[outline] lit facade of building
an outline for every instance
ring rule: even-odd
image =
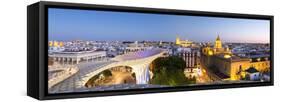
[[[198,67],[199,63],[199,57],[200,53],[198,51],[194,51],[190,49],[192,48],[187,48],[189,49],[185,49],[178,52],[178,56],[182,58],[186,63],[186,67],[189,68],[191,68]]]
[[[49,47],[63,47],[64,45],[64,43],[63,42],[53,41],[49,41]]]
[[[229,48],[227,47],[222,47],[222,41],[221,41],[219,36],[218,36],[215,41],[213,49],[210,45],[209,43],[206,48],[205,46],[202,50],[202,52],[206,55],[210,55],[210,56],[214,55],[219,54],[231,55],[232,54]],[[227,57],[229,56],[224,56]]]
[[[201,73],[200,62],[200,51],[198,49],[186,48],[178,48],[177,51],[177,55],[185,61],[186,67],[184,70],[184,73],[187,78],[194,78],[198,77]]]
[[[219,36],[218,36],[215,42],[215,44],[214,48],[219,49],[223,48],[222,47],[222,43]]]
[[[175,44],[182,47],[191,47],[193,44],[193,42],[186,40],[181,40],[177,35],[176,39]]]
[[[251,57],[240,57],[233,55],[229,49],[227,48],[222,47],[222,41],[221,43],[219,36],[216,40],[213,48],[209,46],[203,47],[202,49],[201,64],[203,64],[214,73],[218,77],[223,80],[239,80],[245,78],[246,74],[245,71],[250,68],[255,68],[257,71],[262,72],[266,72],[270,71],[270,56],[266,55],[262,55]]]
[[[63,42],[55,41],[49,41],[48,44],[49,45],[48,50],[50,52],[60,52],[64,50],[65,50],[64,45],[64,43]]]

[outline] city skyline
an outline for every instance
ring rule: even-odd
[[[190,16],[167,15],[161,14],[130,13],[120,12],[99,11],[62,9],[49,8],[49,28],[48,35],[50,40],[85,40],[108,41],[140,41],[144,40],[149,41],[168,41],[173,42],[177,35],[183,39],[190,40],[196,42],[212,42],[218,35],[222,38],[224,42],[253,43],[269,43],[270,35],[269,24],[269,20],[261,20],[229,18],[208,17]]]

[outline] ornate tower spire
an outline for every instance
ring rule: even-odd
[[[216,40],[220,40],[219,34],[216,39]]]
[[[176,42],[175,42],[177,45],[180,44],[180,39],[177,33],[176,38]]]
[[[216,39],[214,48],[222,48],[222,43],[220,39],[219,34]]]

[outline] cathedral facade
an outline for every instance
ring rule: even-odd
[[[212,56],[213,55],[221,54],[228,55],[226,57],[231,55],[231,52],[229,48],[227,47],[223,47],[222,45],[222,41],[221,41],[219,36],[218,35],[216,39],[213,47],[209,46],[211,45],[209,44],[201,50],[204,50],[202,52],[206,55]]]
[[[223,47],[222,41],[221,41],[219,36],[218,36],[215,41],[213,46],[211,48],[210,44],[209,44],[201,49],[201,64],[202,64],[211,71],[218,81],[219,80],[240,80],[245,78],[247,73],[247,69],[251,68],[255,68],[258,71],[262,73],[264,72],[268,72],[270,69],[270,56],[265,55],[261,55],[252,57],[241,57],[234,55],[228,47]]]
[[[175,44],[178,46],[185,47],[192,47],[193,46],[193,42],[191,41],[185,40],[181,40],[178,35],[176,38]]]

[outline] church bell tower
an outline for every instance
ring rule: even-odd
[[[178,35],[177,34],[175,44],[178,45],[180,44],[180,39]]]
[[[214,48],[220,49],[221,47],[222,49],[222,43],[220,39],[219,34],[216,39]]]

